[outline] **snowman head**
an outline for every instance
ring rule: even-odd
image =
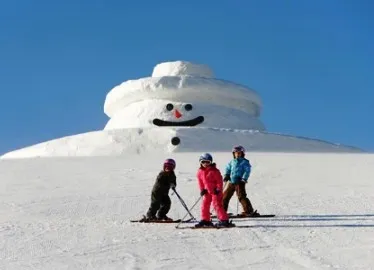
[[[225,80],[215,79],[208,66],[179,61],[158,64],[153,70],[152,77],[148,77],[127,81],[113,88],[107,95],[104,106],[104,112],[111,118],[104,129],[152,126],[178,126],[185,127],[198,126],[232,128],[264,129],[259,119],[261,108],[261,99],[256,92],[246,87]]]
[[[264,130],[264,126],[258,118],[252,117],[246,113],[239,110],[218,105],[213,105],[208,103],[195,101],[191,102],[183,102],[165,99],[146,99],[141,101],[130,104],[119,111],[109,120],[105,128],[106,130],[113,129],[129,128],[150,127],[199,127],[241,129],[247,129]]]

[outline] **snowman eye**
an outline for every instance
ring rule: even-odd
[[[184,106],[186,111],[189,111],[193,109],[191,108],[193,108],[191,104],[187,104]]]
[[[169,111],[172,111],[174,107],[171,103],[170,103],[166,105],[166,109]]]

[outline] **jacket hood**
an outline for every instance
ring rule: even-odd
[[[242,157],[240,157],[237,159],[244,158],[245,158],[245,154],[246,153],[242,152]],[[236,159],[235,156],[234,151],[232,154],[234,159]]]
[[[244,156],[242,157],[235,158],[235,156],[232,157],[236,160],[242,160],[246,159]]]

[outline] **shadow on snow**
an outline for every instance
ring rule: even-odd
[[[346,223],[342,223],[340,222],[359,221],[373,221],[374,217],[374,214],[324,214],[322,215],[281,215],[271,218],[241,219],[234,219],[233,222],[237,224],[236,228],[312,228],[330,228],[334,227],[351,228],[374,228],[374,224]],[[327,224],[294,224],[290,223],[286,224],[269,224],[269,222],[301,222],[299,221],[317,222],[332,221],[339,222],[341,223]],[[263,224],[241,225],[237,223],[252,221],[256,221],[255,220],[259,221]]]
[[[257,224],[255,225],[238,225],[234,228],[329,228],[338,227],[359,228],[374,228],[374,224],[290,224],[286,225],[286,224],[282,225],[282,224],[278,225],[264,224]]]

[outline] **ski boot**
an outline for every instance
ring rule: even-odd
[[[194,226],[196,227],[194,228],[209,227],[213,227],[214,225],[211,221],[203,220],[202,220]]]
[[[228,220],[221,220],[214,225],[217,227],[235,227],[235,224]]]
[[[173,221],[173,219],[165,215],[161,216],[157,216],[157,220],[164,221]]]
[[[257,210],[247,213],[245,212],[243,212],[240,214],[238,215],[241,217],[256,217],[260,216],[260,213],[257,212]]]
[[[146,222],[153,221],[157,220],[156,216],[147,216],[143,215],[142,219],[140,219],[140,222]]]
[[[255,217],[260,216],[260,213],[257,212],[257,210],[254,211],[249,214],[249,216]]]

